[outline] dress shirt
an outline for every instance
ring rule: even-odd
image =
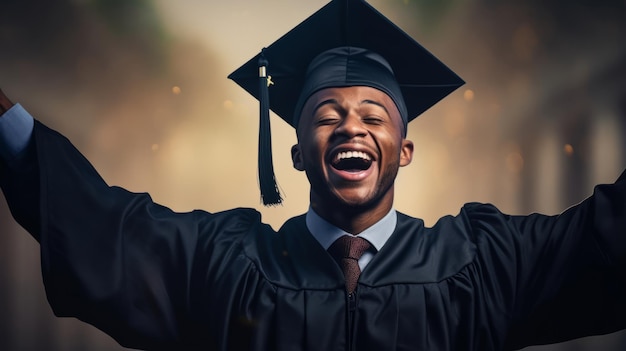
[[[364,253],[358,261],[361,272],[371,260],[376,252],[380,250],[394,231],[397,223],[397,215],[395,209],[391,209],[389,213],[379,221],[362,232],[357,235],[367,240],[372,246],[369,250]],[[319,216],[310,206],[306,216],[306,223],[307,227],[316,240],[320,243],[323,248],[327,250],[332,244],[336,240],[340,237],[346,235],[353,235],[348,233],[328,222]]]
[[[0,117],[0,157],[9,162],[18,159],[25,150],[30,140],[34,125],[33,117],[19,104],[15,104]]]

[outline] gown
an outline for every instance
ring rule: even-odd
[[[354,294],[347,296],[341,269],[308,231],[303,214],[287,221],[277,232],[263,222],[257,210],[241,208],[215,213],[200,211],[177,213],[152,201],[148,194],[131,192],[106,184],[87,160],[61,135],[36,121],[33,136],[25,157],[18,162],[0,164],[0,183],[15,219],[40,242],[43,279],[49,302],[56,316],[72,316],[98,327],[126,347],[153,350],[508,350],[626,329],[626,172],[613,184],[595,186],[592,197],[556,216],[539,215],[515,216],[504,214],[490,204],[468,203],[456,215],[443,217],[432,227],[425,227],[422,220],[399,213],[395,232],[363,271]]]

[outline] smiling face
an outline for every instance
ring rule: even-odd
[[[383,217],[390,209],[393,202],[393,186],[399,167],[407,165],[411,162],[413,150],[413,142],[404,139],[404,128],[399,112],[392,99],[381,91],[370,87],[357,86],[353,87],[329,88],[318,91],[311,96],[304,105],[297,130],[298,142],[292,149],[292,158],[296,169],[305,171],[311,185],[311,205],[323,218],[325,213],[344,210],[368,211],[373,210],[381,212]]]

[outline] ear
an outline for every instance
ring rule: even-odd
[[[300,144],[294,144],[291,149],[291,153],[293,165],[294,168],[299,171],[304,171],[304,164],[302,158],[301,151],[299,145]]]
[[[403,138],[402,143],[400,155],[400,166],[403,167],[408,165],[411,163],[414,150],[414,145],[412,141]]]

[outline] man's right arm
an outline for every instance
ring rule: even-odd
[[[24,152],[31,138],[34,122],[33,118],[23,108],[20,104],[13,104],[9,98],[0,89],[0,157],[9,163],[19,158]]]

